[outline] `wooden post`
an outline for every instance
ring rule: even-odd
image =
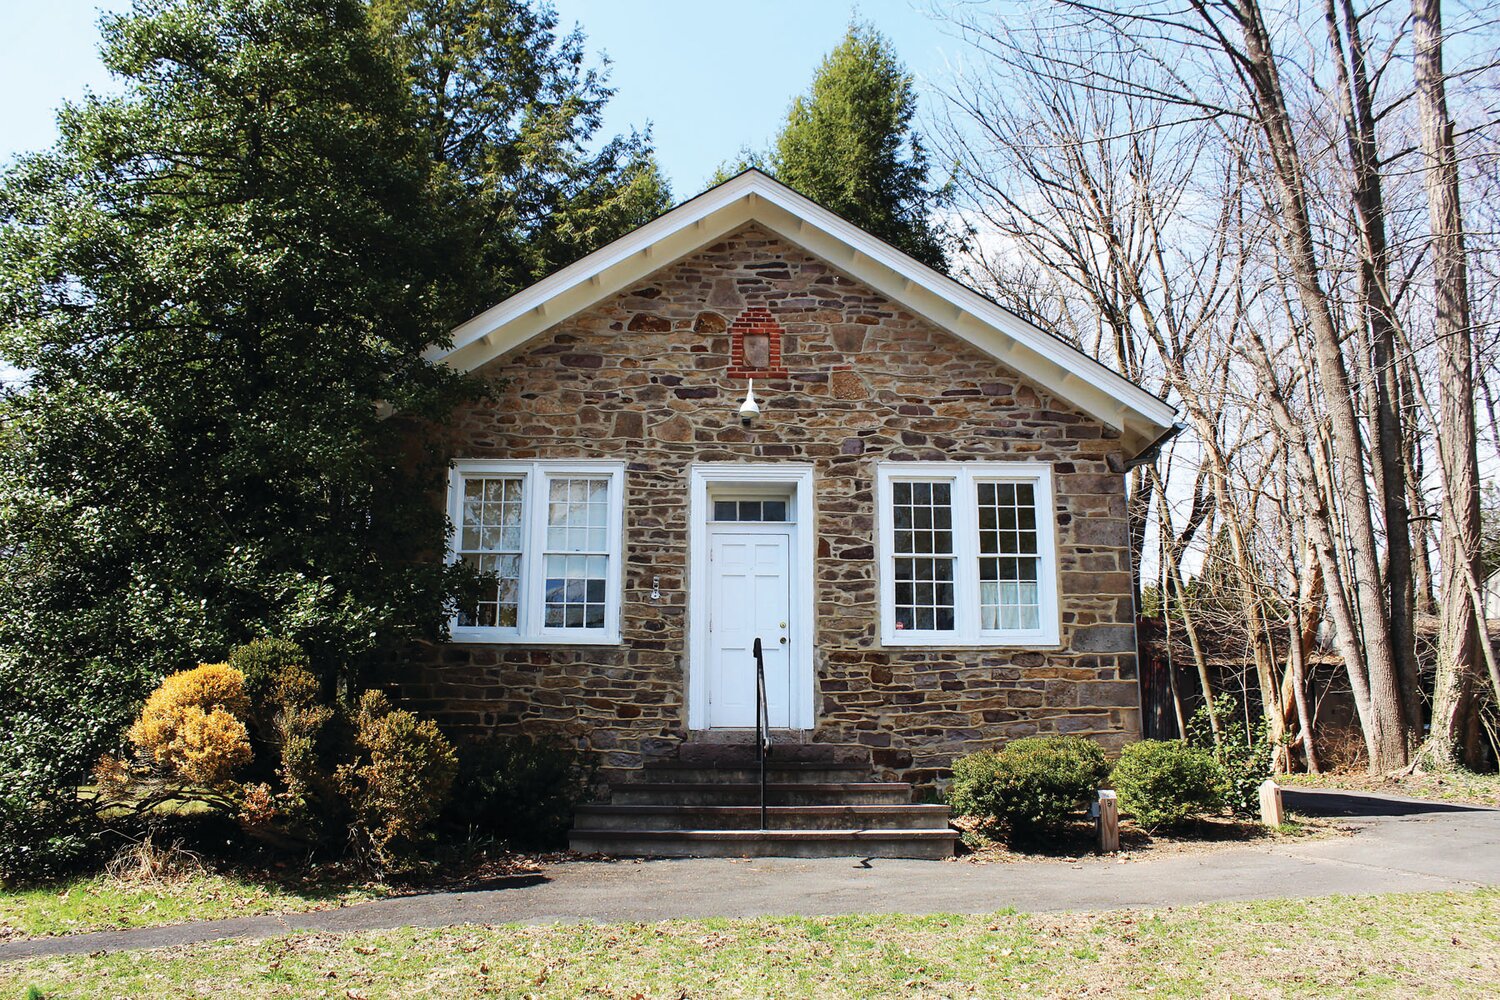
[[[1284,822],[1284,814],[1281,790],[1273,779],[1268,779],[1259,786],[1259,796],[1261,820],[1265,826],[1281,826]]]
[[[1098,818],[1097,822],[1099,849],[1102,854],[1114,853],[1119,850],[1118,805],[1116,792],[1112,790],[1098,790]]]

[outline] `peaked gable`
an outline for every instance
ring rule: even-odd
[[[901,252],[753,168],[717,186],[465,322],[451,333],[452,347],[431,350],[428,357],[463,371],[473,370],[522,345],[548,329],[752,222],[836,267],[919,316],[961,338],[1117,431],[1128,454],[1143,451],[1172,428],[1177,413],[1170,405],[1065,342]]]

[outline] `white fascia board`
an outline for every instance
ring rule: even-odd
[[[783,238],[823,258],[930,321],[969,342],[1095,418],[1122,431],[1127,447],[1144,448],[1175,422],[1176,409],[1095,360],[957,282],[920,263],[758,171],[750,170],[687,202],[624,237],[514,295],[454,329],[451,348],[429,350],[427,358],[470,372],[549,328],[752,221],[763,224]]]
[[[447,360],[485,337],[492,337],[491,347],[498,347],[497,355],[525,341],[515,340],[506,327],[538,306],[547,303],[551,312],[557,299],[570,291],[588,288],[596,302],[613,293],[604,291],[605,283],[590,280],[640,256],[647,266],[626,268],[629,272],[651,273],[671,262],[656,252],[646,261],[643,252],[686,230],[702,244],[723,233],[708,235],[707,217],[745,200],[757,174],[745,173],[685,203],[610,244],[513,295],[453,329],[450,349],[433,348],[427,355],[430,360]],[[552,315],[549,326],[563,318],[560,309]]]

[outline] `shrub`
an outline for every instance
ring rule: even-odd
[[[368,690],[357,703],[353,719],[359,758],[338,768],[337,779],[352,808],[354,836],[379,867],[396,872],[408,866],[418,848],[433,838],[429,828],[446,803],[455,778],[457,763],[454,749],[432,721],[419,719],[410,712],[392,708],[385,694]]]
[[[1100,746],[1080,736],[1031,737],[1010,742],[998,752],[981,751],[954,761],[949,803],[960,815],[972,815],[1004,823],[1014,837],[1027,837],[1051,831],[1065,824],[1072,813],[1091,797],[1108,775],[1108,765]]]
[[[1272,773],[1277,745],[1269,738],[1269,725],[1263,715],[1252,724],[1247,724],[1235,699],[1226,694],[1215,699],[1214,706],[1220,722],[1220,741],[1215,744],[1206,706],[1200,706],[1188,723],[1187,742],[1212,754],[1220,766],[1222,798],[1237,817],[1254,817],[1259,814],[1259,787]]]
[[[1110,780],[1119,795],[1122,807],[1148,829],[1179,823],[1191,815],[1217,809],[1220,805],[1220,768],[1211,753],[1177,740],[1167,741],[1145,740],[1126,747],[1111,773]]]
[[[214,787],[228,780],[233,770],[251,760],[248,732],[242,719],[249,711],[249,701],[245,694],[243,674],[224,664],[207,664],[168,676],[148,698],[140,717],[126,734],[139,751],[166,774],[193,783]]]
[[[307,671],[308,657],[300,645],[288,639],[267,637],[254,640],[231,650],[227,658],[227,665],[239,671],[243,677],[245,690],[258,712],[274,697],[276,688],[288,668],[300,668],[316,684],[316,678]]]
[[[99,828],[87,801],[79,798],[78,789],[89,781],[91,767],[103,753],[117,746],[119,734],[138,713],[141,698],[154,682],[139,665],[126,668],[100,659],[66,662],[0,650],[0,718],[5,720],[4,739],[0,739],[0,882],[11,883],[48,878],[66,873],[97,849]]]
[[[457,781],[447,818],[454,825],[478,829],[520,847],[549,847],[563,843],[577,804],[586,799],[597,769],[592,758],[556,740],[516,737],[492,739],[461,746]]]

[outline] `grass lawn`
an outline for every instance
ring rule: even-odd
[[[317,881],[218,873],[204,869],[148,878],[95,875],[18,891],[0,891],[0,941],[16,938],[76,933],[93,930],[133,928],[196,920],[331,908],[388,894],[390,890],[380,884],[330,878]]]
[[[650,924],[465,927],[341,935],[301,934],[259,942],[221,942],[161,951],[36,960],[0,967],[0,979],[17,995],[34,986],[41,997],[326,997],[357,998],[468,996],[666,998],[786,997],[1205,996],[1493,996],[1500,987],[1500,891],[1469,892],[1203,905],[1185,909],[1088,914],[903,917],[899,916],[683,921]]]
[[[1424,773],[1409,775],[1385,776],[1362,773],[1306,774],[1278,775],[1276,780],[1285,786],[1358,790],[1449,802],[1482,805],[1500,808],[1500,774],[1476,774],[1460,770],[1438,774]]]

